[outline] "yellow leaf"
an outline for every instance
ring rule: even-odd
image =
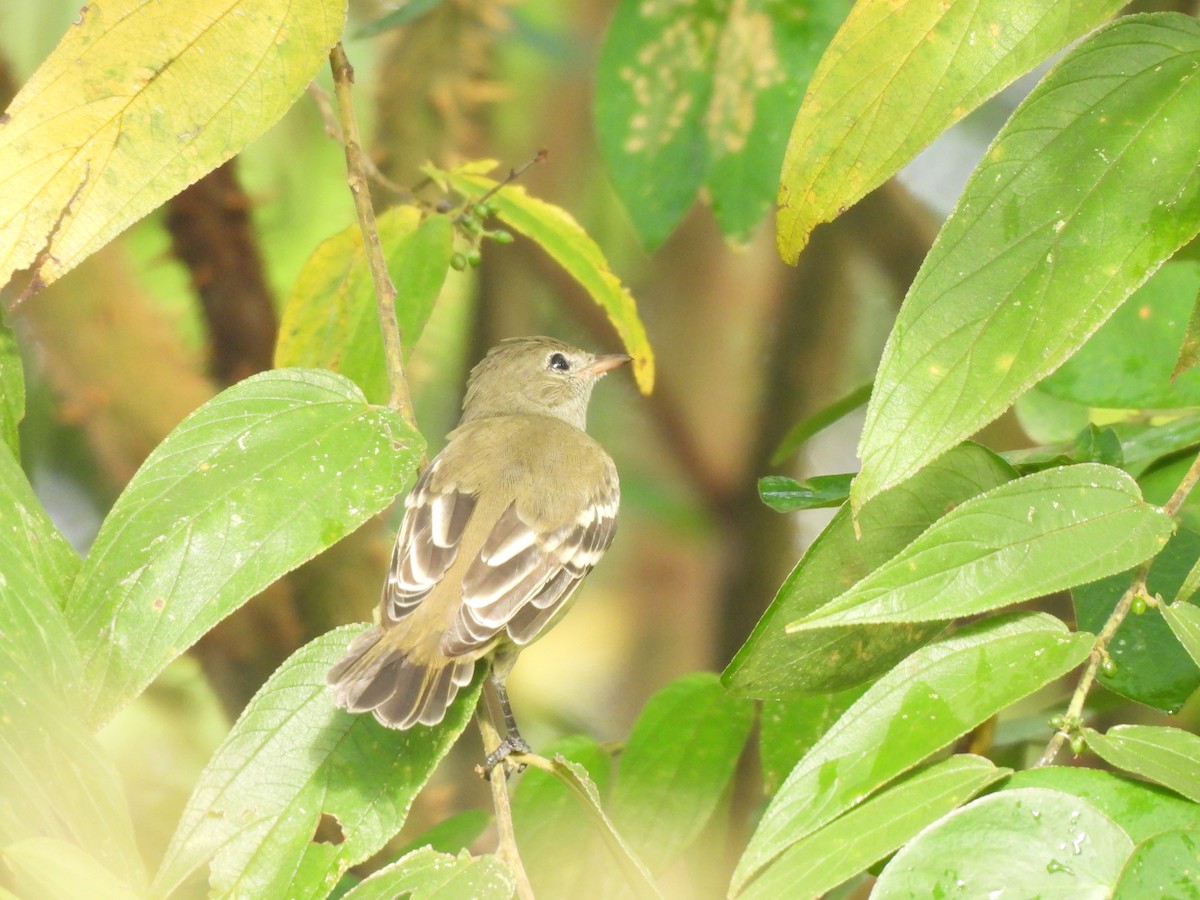
[[[0,119],[0,286],[17,270],[37,263],[36,282],[47,285],[179,191],[236,154],[277,121],[302,92],[341,33],[347,0],[92,0]]]

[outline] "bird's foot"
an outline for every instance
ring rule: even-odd
[[[501,741],[499,746],[486,757],[482,767],[483,778],[490,780],[491,775],[497,766],[503,765],[505,769],[505,777],[513,771],[522,772],[527,766],[523,763],[518,763],[510,757],[514,754],[528,754],[532,752],[528,743],[518,734],[510,734]]]

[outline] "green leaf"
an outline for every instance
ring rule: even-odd
[[[1200,286],[1200,261],[1169,261],[1114,312],[1112,316],[1064,365],[1041,382],[1041,389],[1059,398],[1094,407],[1141,409],[1170,409],[1200,405],[1200,372],[1186,372],[1175,378],[1172,365],[1185,336],[1186,326]]]
[[[915,279],[885,348],[858,452],[864,463],[851,500],[858,508],[885,489],[904,480],[1000,414],[1027,389],[1060,366],[1159,265],[1200,230],[1200,71],[1194,63],[1200,50],[1200,21],[1177,13],[1124,17],[1075,46],[1018,108],[978,166]]]
[[[490,822],[490,815],[481,808],[472,808],[452,815],[440,821],[402,849],[398,855],[403,856],[422,847],[428,847],[440,853],[455,854],[469,847],[483,832]]]
[[[346,0],[222,0],[218,3],[147,3],[142,0],[114,0],[89,5],[9,106],[0,135],[0,209],[23,212],[0,220],[0,286],[8,282],[13,272],[36,263],[35,284],[49,284],[177,192],[226,161],[277,122],[314,77],[344,27]]]
[[[867,382],[858,386],[844,396],[838,399],[797,423],[792,427],[781,441],[770,461],[772,465],[779,465],[792,455],[811,438],[850,413],[866,404],[870,396],[873,383]]]
[[[959,895],[973,897],[1006,894],[1025,897],[1110,897],[1124,862],[1134,849],[1131,840],[1111,819],[1082,799],[1048,789],[1030,788],[997,793],[981,798],[943,818],[902,849],[884,869],[871,894],[881,899]]]
[[[1068,443],[1005,452],[1000,455],[1023,475],[1047,469],[1087,462],[1095,462],[1124,469],[1124,457],[1122,444],[1115,430],[1111,427],[1100,428],[1089,423]]]
[[[191,797],[154,881],[155,894],[168,894],[211,862],[210,885],[215,896],[325,897],[348,868],[377,853],[402,826],[413,800],[469,721],[477,704],[481,681],[460,693],[440,725],[393,732],[378,724],[371,715],[353,715],[333,706],[324,673],[343,653],[358,626],[346,626],[323,635],[294,653],[257,693],[213,756]],[[323,817],[336,828],[340,841],[326,842],[313,838]]]
[[[1101,734],[1092,729],[1086,729],[1087,744],[1090,749],[1111,765],[1144,777],[1167,787],[1200,804],[1200,736],[1176,728],[1139,725],[1118,725]]]
[[[610,801],[611,816],[621,834],[651,871],[660,874],[695,840],[712,816],[731,779],[754,719],[754,704],[728,695],[715,674],[695,673],[678,679],[652,696],[643,709],[620,756],[617,780]]]
[[[775,697],[798,692],[830,692],[854,686],[889,668],[940,630],[940,625],[900,626],[890,629],[832,629],[810,634],[785,634],[784,625],[819,608],[897,554],[951,508],[1014,477],[1011,467],[979,445],[965,444],[951,451],[907,484],[885,494],[859,514],[860,538],[856,536],[849,508],[840,510],[797,565],[752,633],[724,673],[723,680],[732,689],[752,697]]]
[[[1171,831],[1160,834],[1137,846],[1126,862],[1112,896],[1117,900],[1134,900],[1138,898],[1170,897],[1174,900],[1197,900],[1200,896],[1200,830],[1193,829],[1189,831]]]
[[[274,364],[278,367],[294,366],[328,368],[339,372],[356,383],[370,402],[384,403],[389,391],[375,291],[362,243],[361,229],[355,224],[321,243],[306,262],[286,302],[281,320]],[[378,215],[377,226],[384,255],[397,291],[396,309],[406,354],[416,344],[431,313],[446,276],[453,247],[453,227],[447,215],[431,215],[422,219],[421,211],[413,206],[396,206]]]
[[[18,426],[24,415],[25,399],[25,384],[22,364],[14,334],[10,327],[0,320],[0,440],[6,444],[15,458],[20,456],[20,445]]]
[[[1109,644],[1108,653],[1116,668],[1110,673],[1100,672],[1100,681],[1109,689],[1142,703],[1170,712],[1178,711],[1200,684],[1200,669],[1181,645],[1162,616],[1149,613],[1126,616]],[[1098,632],[1104,625],[1135,575],[1130,571],[1071,589],[1077,624],[1082,629]],[[1153,561],[1147,581],[1148,591],[1170,597],[1177,591],[1187,572],[1200,554],[1200,536],[1182,529]]]
[[[744,240],[770,207],[787,137],[787,128],[820,56],[849,7],[841,0],[795,4],[777,0],[750,0],[746,3],[708,2],[683,6],[654,6],[627,0],[618,4],[597,64],[596,131],[606,167],[643,243],[650,248],[662,243],[692,204],[701,186],[707,182],[720,227],[728,237]]]
[[[898,555],[816,612],[788,626],[789,631],[833,626],[945,620],[989,611],[1119,572],[1156,554],[1166,543],[1174,527],[1172,519],[1161,510],[1143,502],[1136,481],[1118,469],[1091,463],[1042,471],[1004,484],[951,510]]]
[[[22,900],[60,900],[71,897],[86,897],[90,900],[136,900],[144,895],[142,891],[120,879],[93,857],[72,843],[52,837],[34,837],[2,847],[0,857],[11,875],[6,879],[18,892]]]
[[[762,700],[760,714],[759,752],[763,773],[763,794],[768,797],[774,794],[786,776],[812,747],[865,691],[865,685],[836,693]]]
[[[375,872],[344,895],[342,900],[392,900],[403,897],[413,900],[509,900],[516,888],[515,879],[507,866],[495,856],[472,857],[466,850],[455,856],[424,848],[412,852],[397,861]]]
[[[1192,311],[1188,320],[1183,340],[1180,347],[1175,365],[1172,371],[1172,377],[1176,378],[1196,367],[1200,362],[1200,291],[1192,304]]]
[[[840,507],[849,495],[853,474],[845,475],[816,476],[800,481],[786,476],[766,476],[759,479],[759,491],[762,501],[777,512],[788,512],[809,509]]]
[[[732,894],[741,892],[755,874],[796,843],[862,802],[869,795],[999,711],[1069,671],[1086,657],[1092,643],[1089,635],[1070,633],[1061,622],[1047,615],[1021,613],[974,622],[952,636],[918,649],[869,688],[798,764],[768,806],[734,874]]]
[[[1098,769],[1075,767],[1045,767],[1015,773],[1005,785],[1005,789],[1033,787],[1049,788],[1080,797],[1096,807],[1128,833],[1134,842],[1141,842],[1166,830],[1200,828],[1200,806],[1180,798],[1175,794],[1157,786]]]
[[[649,394],[654,385],[654,357],[633,297],[612,272],[600,248],[565,210],[530,196],[520,186],[509,184],[492,196],[488,202],[495,207],[500,220],[536,243],[585,289],[606,314],[632,357],[635,377],[642,393]],[[496,182],[477,173],[491,170],[496,165],[488,160],[458,170],[443,171],[429,165],[423,170],[436,181],[470,198],[478,198],[495,187]]]
[[[956,808],[1010,771],[996,768],[989,760],[974,755],[957,755],[932,765],[886,789],[846,814],[794,844],[748,886],[740,898],[768,900],[783,897],[820,896],[894,851],[924,828]]]
[[[512,817],[520,853],[536,897],[561,897],[586,896],[588,889],[602,883],[603,873],[612,867],[588,816],[563,784],[549,772],[531,767],[522,777],[512,798]],[[546,755],[553,758],[560,756],[574,760],[588,770],[602,794],[611,779],[611,757],[593,739],[583,736],[568,736],[544,749]],[[569,854],[564,854],[564,847],[573,848]]]
[[[1163,604],[1159,607],[1165,620],[1173,633],[1195,663],[1200,667],[1200,608],[1187,602],[1178,602],[1174,604]],[[1200,559],[1198,559],[1198,568],[1200,568]]]
[[[820,62],[788,142],[779,191],[778,241],[781,258],[794,264],[816,225],[831,220],[889,178],[946,129],[1000,89],[1100,23],[1124,4],[1118,0],[1076,0],[1048,3],[1035,0],[974,0],[964,3],[917,0],[900,4],[878,0],[857,3]]]
[[[337,374],[313,370],[275,370],[251,377],[226,390],[185,419],[148,458],[109,512],[64,608],[84,658],[91,721],[98,726],[140,692],[171,661],[226,615],[278,578],[346,535],[387,505],[412,474],[424,444],[392,410],[368,406],[358,388]]]

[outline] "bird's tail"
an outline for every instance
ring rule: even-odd
[[[460,688],[470,683],[474,670],[474,660],[459,660],[443,657],[434,662],[419,662],[382,640],[384,632],[378,625],[370,627],[352,641],[344,657],[328,671],[326,681],[333,688],[336,705],[352,712],[372,711],[376,718],[387,727],[404,730],[416,724],[433,725],[440,723]]]

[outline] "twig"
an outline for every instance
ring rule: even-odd
[[[545,148],[536,152],[534,157],[518,167],[510,168],[508,174],[485,193],[470,203],[480,205],[484,204],[506,186],[515,182],[529,169],[535,165],[545,161],[548,157],[548,152]]]
[[[367,183],[367,169],[352,99],[353,70],[339,41],[329,52],[347,164],[347,177],[364,242],[364,249],[374,284],[382,332],[389,387],[388,405],[399,413],[415,431],[416,426],[408,384],[404,371],[400,330],[395,309],[397,292],[386,267]]]
[[[1054,734],[1035,767],[1039,767],[1051,764],[1063,746],[1079,728],[1085,702],[1103,661],[1108,657],[1108,646],[1128,614],[1137,597],[1148,597],[1146,584],[1151,564],[1149,560],[1138,569],[1129,587],[1122,595],[1098,636],[1088,658],[1087,664],[1063,717],[1063,723]],[[1191,491],[1200,480],[1200,456],[1199,454],[1162,510],[1172,518],[1177,514]]]
[[[515,876],[518,899],[523,900],[534,900],[533,891],[519,854],[514,831],[506,777],[508,760],[504,760],[497,766],[505,771],[501,773],[488,773],[496,819],[498,835],[498,855],[509,867]],[[480,729],[485,754],[489,755],[499,747],[501,740],[496,728],[482,708],[476,717]]]

